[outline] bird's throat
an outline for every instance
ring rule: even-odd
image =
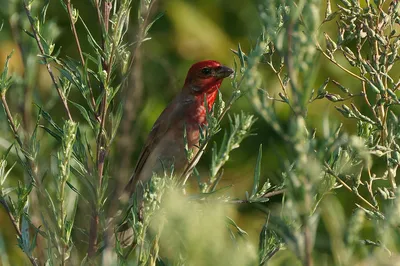
[[[218,92],[219,87],[220,89],[220,84],[216,84],[216,85],[209,89],[207,92],[196,96],[197,100],[197,102],[204,106],[204,99],[206,96],[206,98],[208,105],[208,109],[211,110],[216,99]]]
[[[218,89],[217,89],[212,92],[207,94],[207,97],[206,95],[208,105],[208,109],[211,110],[213,106],[216,99],[218,93]]]
[[[191,113],[187,122],[190,124],[194,124],[197,129],[199,125],[203,125],[208,122],[206,122],[206,109],[204,103],[204,98],[206,97],[208,108],[208,110],[211,110],[213,106],[216,99],[218,93],[218,89],[215,90],[210,92],[210,93],[205,94],[207,95],[203,94],[196,96],[196,100],[190,111]]]

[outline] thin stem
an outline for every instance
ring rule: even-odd
[[[105,126],[106,117],[107,111],[107,88],[108,84],[103,84],[102,82],[101,86],[104,94],[102,100],[100,107],[100,125],[99,132],[97,138],[97,148],[96,159],[98,179],[98,191],[102,191],[103,181],[103,177],[104,165],[107,148],[103,144],[103,133]],[[93,207],[90,229],[89,234],[89,239],[88,256],[92,257],[96,254],[97,250],[98,229],[99,225],[99,209],[98,203],[94,202]],[[102,48],[105,52],[106,48],[106,37],[108,33],[109,27],[109,20],[110,12],[112,7],[112,3],[107,1],[104,2],[103,12],[103,16],[101,16],[101,6],[99,5],[99,1],[95,1],[100,27],[104,26],[104,34],[102,34]],[[102,60],[102,64],[103,70],[105,70],[107,74],[106,82],[110,81],[111,71],[112,56],[111,54],[109,63],[104,57]],[[111,52],[113,53],[114,47]]]
[[[89,235],[89,239],[88,256],[91,258],[95,256],[97,249],[97,235],[99,220],[98,211],[96,210],[96,206],[92,206],[92,213],[90,226]]]
[[[156,1],[157,0],[153,0],[150,4],[148,8],[147,13],[142,23],[141,24],[139,29],[138,40],[144,39],[147,36],[143,36],[143,34],[145,29],[148,25],[148,19],[150,18],[151,10]],[[134,50],[134,52],[132,55],[132,57],[130,67],[131,68],[135,59],[137,55],[140,51],[140,47],[142,43],[141,41],[137,41],[137,45]]]
[[[102,84],[103,89],[104,93],[101,104],[101,113],[99,133],[97,139],[97,158],[96,156],[97,161],[98,175],[99,181],[98,179],[98,184],[101,189],[102,183],[104,164],[106,149],[106,147],[103,147],[103,140],[102,138],[105,127],[106,116],[108,107],[107,104],[107,89],[108,83],[110,79],[111,73],[111,67],[114,48],[113,44],[109,63],[103,58],[103,68],[107,73],[107,84]],[[104,13],[103,18],[104,16],[105,33],[108,34],[109,22],[109,15],[112,7],[111,2],[104,2]],[[105,40],[102,45],[105,50]]]
[[[312,233],[310,227],[311,226],[310,221],[311,216],[312,212],[310,214],[305,214],[301,214],[302,226],[303,224],[304,245],[305,265],[309,266],[313,266],[314,265],[313,261],[312,252],[313,248],[312,241]],[[310,188],[312,184],[308,183],[306,183],[310,180],[306,179],[305,178],[304,186],[306,190],[305,196],[304,199],[304,205],[307,206],[306,208],[311,210],[312,211],[312,207],[313,197],[311,196],[312,192]],[[307,213],[310,211],[308,210],[307,209]]]
[[[61,265],[63,266],[65,265],[66,257],[66,251],[68,243],[64,244],[63,242],[65,239],[65,222],[66,212],[64,204],[65,200],[65,185],[67,180],[63,180],[60,183],[60,201],[59,199],[60,217],[62,217],[58,219],[62,220],[59,222],[59,226],[61,238],[62,239],[61,244]],[[64,175],[63,178],[64,179]]]
[[[282,67],[279,71],[279,72],[277,71],[276,70],[272,64],[272,62],[270,65],[273,71],[277,77],[279,81],[281,87],[286,97],[289,98],[288,95],[287,90],[286,92],[286,88],[283,83],[282,79],[280,75],[280,70],[281,72]]]
[[[305,246],[304,244],[305,254],[305,265],[309,266],[313,266],[312,248],[311,241],[311,234],[309,226],[309,217],[306,217],[307,221],[305,222],[304,233],[304,238]]]
[[[11,113],[7,102],[5,93],[2,93],[1,98],[2,103],[8,119],[9,120],[9,124],[12,131],[16,140],[21,148],[23,148],[23,144],[17,132],[17,128],[14,121]]]
[[[32,119],[32,101],[33,89],[30,83],[25,84],[24,91],[24,98],[22,111],[23,113],[23,122],[26,134],[31,131]],[[24,65],[27,65],[27,57],[28,57],[26,49],[25,50],[21,39],[20,32],[19,28],[22,28],[20,20],[16,21],[10,18],[9,21],[10,28],[13,40],[17,43]],[[23,76],[23,80],[26,80],[27,76],[27,71],[24,71]],[[33,67],[30,71],[34,70],[36,73],[36,67]]]
[[[17,128],[12,116],[7,102],[5,92],[1,96],[1,101],[3,106],[12,132],[21,150],[23,149],[23,143],[17,131]],[[36,183],[36,187],[41,191],[41,180],[37,178],[38,167],[35,164],[25,153],[23,153],[26,161],[26,169],[31,180],[28,182],[32,182],[32,179]],[[30,204],[33,206],[39,206],[34,204],[38,204],[38,196],[41,193],[31,193],[30,195],[31,199]],[[37,244],[39,255],[39,261],[42,261],[43,257],[43,253],[41,248],[42,246],[42,241],[39,237],[37,240]],[[33,209],[33,216],[31,217],[37,216],[36,209]]]
[[[366,88],[365,81],[362,81],[362,90],[365,101],[371,111],[376,119],[381,123],[382,123],[378,116],[377,116],[376,112],[372,106],[372,105],[369,100],[367,94]]]
[[[274,196],[284,194],[286,191],[286,189],[279,189],[274,191],[268,192],[261,196],[260,198],[270,198]],[[253,201],[249,200],[245,199],[247,200],[236,200],[228,201],[228,203],[237,204],[249,204],[254,203]]]
[[[23,143],[17,131],[17,128],[11,113],[7,102],[5,93],[4,92],[1,96],[1,101],[3,106],[6,113],[7,119],[8,119],[11,130],[21,150],[22,148],[23,150]],[[24,153],[24,156],[27,162],[28,170],[27,168],[29,176],[34,179],[37,184],[40,184],[39,180],[35,179],[35,174],[37,169],[31,159]]]
[[[396,86],[394,87],[393,92],[397,92],[395,91],[398,90],[400,87],[400,78]]]
[[[61,194],[60,199],[61,197],[60,203],[60,207],[61,223],[60,234],[61,232],[61,237],[64,241],[65,236],[65,232],[64,225],[65,222],[63,218],[64,216],[64,208],[63,204],[64,196],[64,192],[65,191],[61,190]],[[62,243],[61,250],[61,265],[64,266],[65,264],[66,246],[63,244]]]
[[[37,31],[34,25],[35,23],[31,15],[30,10],[27,5],[23,5],[26,12],[28,19],[29,19],[33,35],[37,43],[39,49],[44,61],[48,72],[54,85],[55,85],[57,92],[63,104],[65,110],[69,119],[69,120],[73,121],[68,105],[67,100],[64,95],[59,86],[53,73],[50,65],[47,60],[44,49]]]
[[[324,166],[326,167],[326,172],[331,175],[335,177],[346,189],[354,193],[360,200],[366,204],[375,211],[379,211],[379,210],[363,197],[359,194],[354,192],[351,188],[351,187],[346,184],[338,175],[336,175],[327,162],[324,162]]]
[[[103,137],[102,139],[104,128],[105,128],[105,124],[107,109],[107,94],[105,91],[102,101],[102,109],[100,121],[100,126],[99,133],[97,139],[97,155],[96,162],[97,160],[98,179],[99,177],[98,184],[101,189],[102,184],[102,180],[103,174],[104,164],[106,149],[103,144]]]
[[[22,239],[22,234],[17,222],[12,214],[10,209],[6,201],[2,199],[0,199],[0,203],[4,208],[16,232],[19,239]],[[38,266],[38,264],[33,256],[28,254],[24,252],[30,261],[32,265],[37,266]]]
[[[319,44],[317,44],[317,50],[318,50],[329,60],[334,64],[347,73],[352,76],[360,80],[360,81],[364,81],[366,80],[362,77],[352,72],[341,65],[335,60],[330,56],[324,52]]]
[[[22,24],[21,19],[15,20],[10,17],[9,22],[13,40],[18,44],[25,70],[23,74],[22,80],[27,81],[28,76],[35,76],[38,72],[38,66],[37,64],[33,66],[28,64],[29,60],[28,59],[32,51],[24,46],[21,35]],[[29,139],[32,131],[32,124],[34,120],[32,118],[32,107],[34,88],[35,85],[30,82],[25,82],[22,108],[23,126],[25,139]],[[30,198],[31,220],[35,221],[40,221],[39,199],[40,193],[34,190],[32,190],[29,196]],[[38,252],[36,258],[39,264],[44,263],[45,259],[43,244],[43,238],[39,237],[36,242],[36,249]],[[36,178],[39,168],[33,161],[29,160],[27,172],[35,178],[36,186],[40,191],[40,180]],[[29,71],[26,67],[29,66]]]
[[[72,9],[70,0],[66,0],[66,4],[72,31],[74,36],[78,51],[81,60],[83,71],[86,67],[86,65],[82,50],[80,44],[79,38],[77,34],[77,33],[73,19]],[[91,85],[89,74],[90,73],[86,73],[86,77],[90,95],[90,99],[95,116],[96,118],[96,105],[93,92]]]

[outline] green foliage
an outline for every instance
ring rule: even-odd
[[[142,78],[140,46],[150,39],[151,29],[163,14],[153,14],[156,0],[143,0],[136,6],[129,0],[91,1],[94,23],[85,20],[69,0],[62,0],[57,4],[67,17],[78,59],[64,53],[56,41],[60,32],[53,17],[46,18],[51,1],[10,1],[4,11],[25,68],[24,75],[10,72],[11,54],[7,56],[0,80],[1,103],[11,135],[0,136],[11,142],[0,160],[0,203],[15,231],[18,246],[33,265],[86,265],[277,265],[285,262],[312,265],[327,256],[327,265],[393,264],[400,253],[399,214],[399,192],[396,181],[400,157],[399,98],[400,81],[398,77],[400,5],[398,1],[341,1],[336,5],[316,0],[282,1],[261,0],[257,5],[261,28],[256,42],[248,51],[239,44],[234,53],[234,72],[231,82],[233,91],[228,101],[224,101],[221,92],[212,110],[206,105],[207,125],[201,128],[199,151],[194,157],[186,144],[186,155],[191,161],[181,176],[154,176],[148,184],[143,184],[143,200],[134,197],[132,207],[118,200],[124,183],[116,174],[120,123],[125,123],[127,106],[124,93],[132,70],[133,83],[138,86]],[[237,150],[251,149],[244,145],[247,137],[258,134],[256,123],[268,126],[283,143],[283,149],[274,151],[281,166],[275,178],[264,179],[263,167],[270,163],[262,150],[268,145],[259,145],[258,156],[254,156],[254,173],[240,178],[252,180],[251,192],[241,191],[239,200],[230,194],[232,186],[225,172]],[[258,246],[251,241],[251,236],[232,215],[239,205],[244,206],[264,219],[257,236]],[[39,104],[34,97],[41,63],[55,90],[50,93],[49,100]],[[327,117],[320,118],[321,126],[317,131],[312,114],[313,105],[334,104],[342,123]],[[261,119],[242,110],[225,118],[240,98],[246,98]],[[316,75],[323,62],[351,78],[351,83],[339,76]],[[132,8],[137,14],[137,34],[134,41],[128,39],[129,21]],[[8,102],[16,102],[9,95],[21,91],[25,101],[20,115]],[[209,168],[202,177],[198,162],[204,153],[209,153]],[[189,177],[197,175],[199,190],[192,189]],[[132,235],[126,242],[119,234],[128,228]],[[287,120],[280,114],[282,107],[290,111]],[[353,214],[347,218],[344,207],[351,208]],[[335,32],[322,32],[329,24]],[[9,177],[23,173],[19,181]],[[89,44],[83,52],[82,38]],[[321,248],[321,238],[330,243]],[[280,91],[272,91],[275,80]],[[62,116],[55,111],[55,106],[63,110]],[[0,248],[5,243],[0,235]],[[85,34],[78,34],[78,26]],[[37,104],[33,112],[31,102]],[[348,125],[357,129],[353,133]]]

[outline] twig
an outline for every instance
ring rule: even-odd
[[[12,214],[10,209],[6,201],[2,199],[0,199],[0,203],[4,208],[15,230],[19,239],[22,239],[22,234],[17,222]],[[37,266],[38,266],[38,264],[36,260],[33,256],[28,254],[25,252],[24,252],[30,261],[32,265]]]
[[[102,134],[103,136],[103,131],[105,127],[105,123],[107,110],[107,94],[105,91],[102,101],[102,109],[101,113],[100,124],[99,133],[97,139],[97,158],[96,156],[98,175],[99,179],[98,180],[99,187],[103,186],[102,185],[102,181],[104,164],[105,155],[106,151],[105,146],[104,148],[102,144],[103,142]]]
[[[222,120],[222,119],[230,109],[237,98],[234,98],[233,95],[228,104],[220,115],[217,120],[219,124]],[[237,91],[240,88],[244,80],[245,76],[248,74],[244,73],[238,83],[236,89]]]
[[[277,195],[284,194],[286,191],[286,189],[281,189],[277,190],[266,193],[259,198],[270,198]],[[255,203],[252,201],[247,199],[245,200],[238,200],[228,201],[228,203],[237,204],[248,204]]]
[[[350,71],[344,67],[334,60],[334,59],[324,52],[319,44],[317,44],[317,50],[318,50],[329,60],[334,64],[347,73],[352,76],[360,80],[360,81],[364,81],[366,80],[362,77]]]
[[[17,131],[17,128],[11,113],[7,102],[5,93],[2,93],[1,97],[1,101],[3,106],[6,113],[7,118],[9,122],[10,127],[15,139],[19,145],[20,149],[23,149],[23,143]],[[36,173],[36,168],[33,163],[31,159],[24,153],[24,156],[27,162],[28,169],[28,173],[33,180],[38,184],[40,184],[40,180],[36,179],[34,173]]]
[[[26,84],[24,90],[24,99],[22,108],[23,118],[23,122],[26,134],[31,131],[32,119],[32,99],[33,89],[30,84]],[[10,28],[13,40],[17,43],[23,62],[26,66],[27,52],[24,48],[22,41],[21,42],[20,29],[18,29],[23,27],[20,24],[20,20],[16,21],[10,18],[9,20]],[[27,75],[27,71],[24,71],[23,76],[24,81]],[[30,72],[31,71],[36,68],[30,68]]]
[[[278,79],[280,85],[287,99],[288,98],[289,98],[286,88],[284,84],[280,75],[281,72],[283,68],[282,62],[281,65],[277,71],[272,62],[272,54],[270,57],[270,61],[267,62],[267,63],[271,68],[273,72],[274,72]]]
[[[303,180],[305,181],[303,185],[305,188],[304,205],[308,210],[307,209],[307,214],[303,212],[300,216],[300,217],[302,221],[303,228],[304,242],[304,252],[305,258],[304,256],[305,261],[304,261],[306,266],[312,266],[314,265],[313,261],[312,252],[313,248],[312,243],[312,234],[310,226],[310,220],[311,216],[308,211],[312,211],[312,202],[314,201],[312,196],[312,192],[310,188],[312,186],[309,182],[309,180]]]
[[[67,101],[57,82],[50,65],[47,60],[45,56],[45,52],[39,36],[36,29],[34,25],[35,23],[32,17],[30,12],[30,8],[25,4],[24,3],[24,8],[26,12],[28,19],[29,19],[33,35],[37,43],[39,49],[44,61],[48,72],[54,85],[55,85],[57,92],[63,104],[65,110],[69,119],[69,120],[73,121],[68,105]]]
[[[23,144],[17,132],[17,128],[14,121],[11,113],[7,102],[5,93],[2,93],[1,96],[1,100],[5,111],[8,119],[9,120],[9,124],[14,135],[14,137],[18,143],[21,149],[22,147],[23,149]]]
[[[98,191],[101,191],[102,187],[104,165],[107,147],[103,147],[103,131],[105,127],[105,123],[107,111],[107,84],[101,84],[104,93],[101,104],[100,109],[100,125],[99,132],[97,138],[97,145],[96,159],[98,179]],[[99,226],[99,216],[98,205],[96,201],[91,208],[93,208],[90,227],[89,234],[89,238],[88,257],[94,257],[97,251],[98,228]],[[111,2],[104,2],[103,17],[103,22],[101,19],[99,1],[96,1],[96,7],[99,19],[100,26],[104,26],[106,36],[108,33],[109,25],[109,17],[111,10],[112,6]],[[108,64],[112,62],[112,54],[108,63],[105,58],[102,59],[102,64],[103,70],[105,70],[107,74],[107,82],[110,78],[111,74],[111,66]],[[106,43],[106,37],[102,35],[102,47],[105,51]]]
[[[396,86],[394,87],[393,92],[397,92],[395,91],[398,90],[400,87],[400,78]]]
[[[91,258],[95,256],[97,249],[97,233],[98,229],[99,221],[98,211],[96,210],[96,206],[92,206],[92,212],[90,225],[89,236],[89,241],[88,254],[89,258]]]
[[[298,82],[297,81],[297,77],[295,76],[294,69],[292,52],[293,38],[293,27],[294,27],[293,23],[288,24],[287,37],[288,41],[288,46],[287,55],[285,55],[284,59],[287,70],[287,74],[289,78],[289,82],[291,86],[292,94],[292,96],[294,100],[295,105],[299,105],[301,109],[302,109],[301,106],[299,97],[299,93],[295,91],[297,91]],[[296,110],[293,107],[292,109],[295,115],[298,115],[304,111],[302,110]]]
[[[304,233],[304,238],[305,246],[304,244],[305,254],[305,265],[309,266],[313,266],[312,248],[311,241],[311,234],[309,224],[309,217],[306,217],[307,221],[305,222]]]
[[[72,31],[74,36],[78,51],[81,61],[83,70],[85,70],[86,66],[85,60],[83,56],[82,50],[80,44],[79,38],[76,31],[75,24],[73,20],[72,8],[71,7],[71,2],[70,0],[66,0],[66,4]],[[99,119],[96,114],[96,105],[93,92],[91,85],[89,74],[86,70],[87,73],[86,77],[89,91],[90,95],[90,99],[92,106],[96,119]]]
[[[13,39],[18,45],[22,58],[23,63],[26,70],[24,71],[23,76],[23,80],[27,80],[27,76],[30,75],[28,72],[35,72],[30,74],[36,75],[38,71],[37,69],[37,65],[33,66],[29,66],[29,70],[27,70],[29,53],[31,53],[30,49],[25,49],[24,44],[21,39],[20,30],[23,28],[21,24],[21,20],[16,21],[16,20],[10,18],[9,21],[11,31]],[[24,97],[22,106],[23,128],[25,139],[29,139],[29,135],[32,130],[32,113],[33,89],[32,84],[29,82],[24,85]],[[40,221],[39,208],[39,194],[36,190],[32,190],[30,194],[31,218],[32,221]],[[39,237],[38,236],[36,244],[36,250],[38,251],[36,259],[39,264],[44,263],[45,259],[43,244],[43,238]],[[27,159],[28,163],[28,173],[31,174],[32,173],[36,183],[36,187],[40,190],[40,180],[36,178],[39,168],[33,161]]]
[[[376,112],[372,106],[368,98],[365,84],[365,81],[362,81],[362,90],[365,101],[368,106],[376,119],[381,123],[382,123],[376,113]]]
[[[346,184],[340,177],[336,175],[327,162],[324,162],[324,166],[326,167],[326,172],[331,175],[335,177],[346,189],[354,193],[360,200],[366,204],[375,211],[379,211],[379,210],[363,197],[359,194],[354,192],[351,188],[351,187]]]
[[[273,250],[268,253],[266,257],[270,259],[271,258],[280,250],[280,245],[278,245],[278,246],[273,249]]]
[[[12,132],[20,148],[23,149],[23,143],[17,131],[17,128],[12,116],[7,102],[5,92],[1,96],[1,101],[5,111]],[[27,171],[30,178],[36,183],[36,187],[41,191],[41,181],[37,177],[38,168],[32,160],[24,153],[23,153],[26,161]],[[34,203],[38,204],[38,196],[41,193],[30,193],[31,200],[30,204],[33,206],[38,206]],[[39,254],[39,262],[44,261],[44,256],[43,251],[40,247],[38,250]],[[39,237],[38,240],[37,246],[42,247],[42,241]],[[36,209],[33,209],[33,217],[38,215]]]

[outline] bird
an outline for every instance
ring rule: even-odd
[[[200,128],[206,124],[206,108],[211,111],[217,96],[221,85],[224,79],[232,75],[234,70],[214,60],[205,60],[193,64],[189,69],[182,89],[163,111],[155,122],[147,138],[141,152],[135,168],[124,190],[124,198],[131,198],[136,193],[136,198],[140,200],[141,194],[137,187],[147,184],[154,174],[162,175],[167,167],[173,166],[175,176],[179,176],[185,169],[189,163],[185,149],[185,130],[188,148],[192,150],[192,156],[194,156],[199,152]],[[207,107],[204,105],[207,101]]]

